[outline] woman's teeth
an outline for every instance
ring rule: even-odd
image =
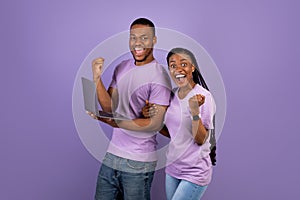
[[[175,78],[179,79],[180,78],[184,78],[186,76],[182,74],[178,74],[180,75],[176,75]]]
[[[186,76],[182,74],[177,74],[179,75],[175,75],[175,79],[176,77],[177,81],[182,82],[186,79],[184,79]]]

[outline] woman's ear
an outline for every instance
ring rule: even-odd
[[[195,67],[192,63],[192,72],[194,72],[196,68]]]

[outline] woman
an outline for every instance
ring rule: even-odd
[[[215,145],[210,145],[211,133],[214,128],[215,103],[212,94],[209,92],[204,80],[200,73],[195,57],[189,50],[181,48],[174,48],[168,54],[167,59],[170,76],[177,86],[173,91],[171,101],[165,116],[165,127],[160,131],[163,135],[170,136],[171,140],[169,144],[167,155],[166,178],[166,194],[168,200],[177,200],[181,199],[188,200],[199,200],[202,196],[211,180],[212,174],[212,167],[215,163],[214,153],[215,149],[211,152],[210,148]],[[156,112],[154,104],[148,104],[143,110],[144,117],[152,117]]]

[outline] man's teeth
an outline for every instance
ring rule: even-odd
[[[178,74],[180,75],[176,75],[175,78],[179,79],[180,78],[184,78],[185,76],[186,75]]]
[[[137,55],[139,55],[143,53],[144,49],[142,48],[134,48],[135,51]]]

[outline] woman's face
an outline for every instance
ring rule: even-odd
[[[177,53],[179,54],[174,54],[170,57],[168,61],[169,71],[172,78],[175,83],[178,87],[182,87],[189,86],[193,84],[194,84],[193,78],[192,74],[195,69],[194,65],[192,64],[191,59],[189,56],[183,53]]]

